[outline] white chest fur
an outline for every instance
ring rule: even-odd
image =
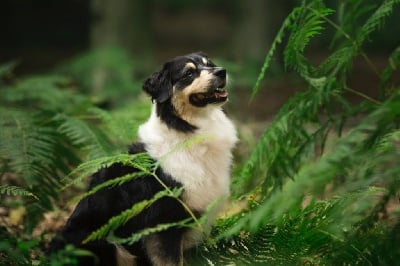
[[[232,155],[231,151],[237,141],[236,131],[233,124],[226,116],[221,109],[217,108],[212,109],[205,115],[197,118],[192,122],[198,129],[193,133],[183,133],[167,127],[156,115],[153,107],[152,115],[146,123],[140,126],[139,131],[139,140],[145,144],[149,155],[160,161],[160,164],[164,171],[169,174],[177,181],[183,184],[184,188],[184,193],[183,198],[186,204],[195,211],[204,211],[209,204],[219,199],[229,195],[230,171],[232,160]]]

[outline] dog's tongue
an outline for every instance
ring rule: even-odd
[[[227,91],[223,91],[221,92],[215,92],[215,96],[218,98],[219,97],[227,97],[228,96],[228,92]]]

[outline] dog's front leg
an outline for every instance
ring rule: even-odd
[[[153,266],[183,266],[183,260],[182,237],[183,233],[182,229],[172,229],[159,233],[148,236],[144,239],[145,246],[147,255]]]

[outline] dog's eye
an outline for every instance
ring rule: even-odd
[[[183,75],[184,78],[189,78],[193,76],[194,72],[194,70],[192,69],[188,69],[190,70],[186,70]]]

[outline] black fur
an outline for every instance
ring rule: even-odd
[[[163,103],[172,96],[172,86],[171,75],[168,67],[171,63],[166,63],[163,68],[163,69],[159,71],[152,74],[151,77],[146,80],[143,85],[143,90],[149,94],[152,98],[152,100],[158,103]]]
[[[49,253],[62,249],[67,244],[73,244],[77,247],[83,248],[91,251],[98,256],[101,265],[116,265],[115,253],[116,247],[105,240],[93,241],[83,246],[82,242],[89,234],[103,225],[112,217],[119,214],[123,211],[130,208],[136,203],[140,201],[152,198],[154,194],[164,189],[159,182],[149,175],[141,178],[133,180],[122,185],[102,190],[88,197],[81,200],[59,235],[54,238],[50,244]],[[137,216],[130,220],[123,226],[117,229],[115,234],[120,237],[127,237],[136,232],[147,227],[152,227],[158,224],[175,222],[189,217],[188,213],[176,199],[169,197],[163,197]],[[163,253],[171,261],[179,261],[180,240],[186,229],[178,228],[165,231],[158,234],[160,236]],[[110,167],[101,170],[93,176],[89,188],[91,188],[107,180],[122,176],[137,169],[119,164],[115,164]],[[136,256],[137,265],[150,265],[149,254],[153,251],[148,251],[144,249],[140,242],[135,244],[123,247]],[[168,175],[158,168],[156,172],[157,176],[170,188],[176,188],[182,185],[175,181]],[[129,152],[133,154],[146,151],[141,143],[131,146]],[[79,259],[79,265],[95,265],[95,260],[91,257],[85,257]]]
[[[181,132],[188,133],[195,131],[197,127],[180,118],[176,113],[171,103],[171,99],[168,99],[167,102],[161,103],[157,103],[156,111],[161,120],[165,122],[166,125],[170,128]]]

